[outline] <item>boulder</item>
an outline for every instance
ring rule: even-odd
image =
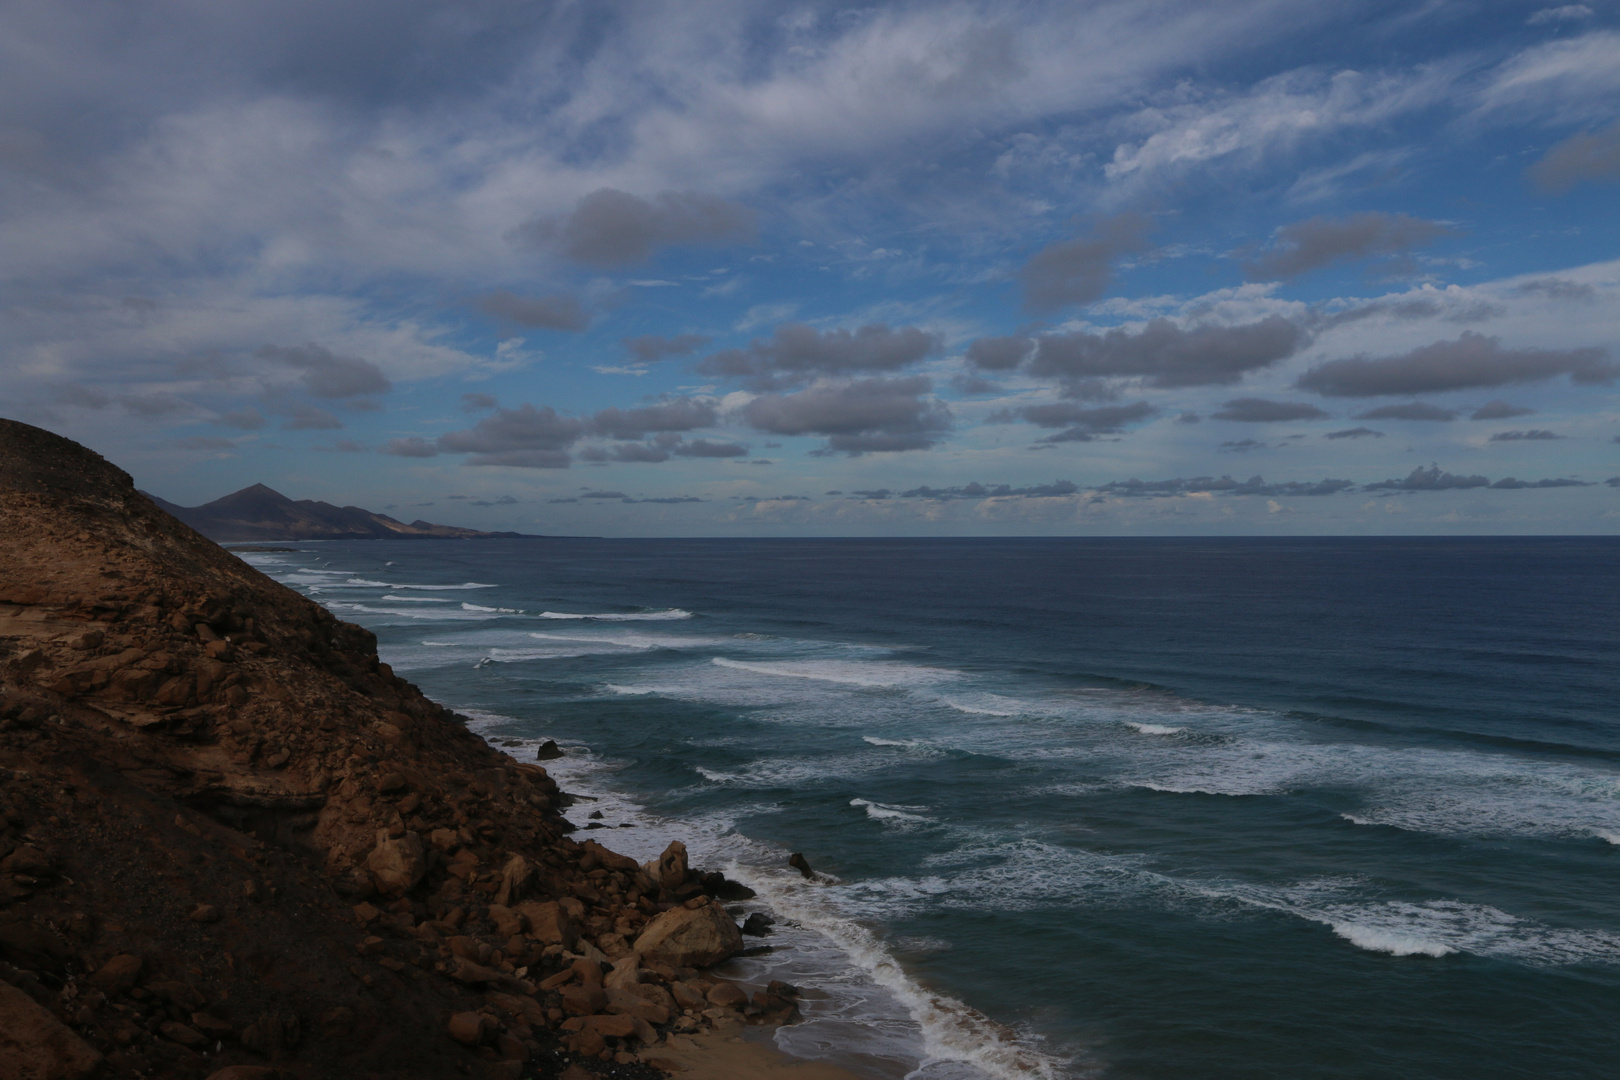
[[[711,988],[706,995],[707,1000],[710,1004],[720,1008],[741,1009],[746,1005],[749,999],[745,991],[734,983],[722,981]]]
[[[808,861],[802,853],[794,853],[789,858],[788,865],[793,868],[799,870],[805,879],[812,879],[814,873]]]
[[[0,1025],[0,1080],[73,1080],[90,1075],[101,1065],[102,1057],[98,1052],[22,991],[5,982],[0,982],[0,1016],[5,1020]]]
[[[557,944],[570,948],[578,938],[573,923],[563,906],[557,902],[523,901],[515,908],[528,922],[530,935],[536,940],[547,945]]]
[[[494,903],[503,906],[512,906],[522,900],[539,875],[534,865],[522,855],[513,854],[503,868],[500,886],[494,898]]]
[[[482,1042],[491,1022],[487,1017],[477,1012],[468,1011],[453,1014],[448,1023],[448,1033],[452,1039],[465,1045],[476,1046]]]
[[[556,741],[548,739],[536,750],[536,760],[552,760],[564,756]]]
[[[386,831],[378,831],[376,846],[366,859],[365,864],[380,893],[397,896],[402,895],[417,885],[425,874],[427,867],[424,848],[420,836],[412,831],[407,831],[397,838],[389,838]]]
[[[109,995],[126,992],[134,986],[142,968],[142,959],[130,954],[120,954],[112,958],[92,975],[90,981],[96,988]]]
[[[688,857],[685,845],[679,841],[672,841],[655,863],[649,865],[646,869],[660,887],[671,892],[679,888],[686,882],[689,872]]]
[[[611,971],[604,977],[604,986],[611,990],[623,990],[639,984],[641,980],[640,964],[642,959],[639,954],[632,953],[615,961]]]
[[[712,899],[704,898],[702,902],[665,911],[650,922],[634,944],[634,950],[645,959],[678,967],[704,967],[719,963],[741,952],[743,948],[741,933],[723,907]]]
[[[525,920],[521,912],[496,904],[489,907],[488,916],[501,938],[506,939],[522,934],[525,929]]]

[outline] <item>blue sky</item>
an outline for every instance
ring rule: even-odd
[[[648,535],[1616,532],[1620,510],[1620,4],[1275,1],[968,4],[157,2],[129,9],[57,0],[0,8],[0,413],[76,437],[127,467],[149,491],[191,505],[249,484],[436,521],[535,532]]]

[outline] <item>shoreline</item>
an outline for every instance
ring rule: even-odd
[[[780,1049],[774,1042],[775,1028],[755,1029],[719,1029],[698,1035],[667,1037],[663,1044],[643,1051],[638,1056],[642,1062],[661,1068],[682,1080],[885,1080],[902,1080],[905,1071],[857,1072],[832,1062],[794,1056]]]

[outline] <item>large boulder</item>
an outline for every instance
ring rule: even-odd
[[[685,845],[678,840],[670,843],[658,860],[645,868],[660,887],[673,893],[686,883],[689,872],[688,857]]]
[[[0,1063],[0,1080],[77,1080],[90,1074],[100,1066],[102,1058],[98,1052],[22,991],[4,982],[0,983]]]
[[[411,830],[396,838],[389,838],[387,831],[378,831],[376,846],[366,859],[366,867],[373,879],[379,892],[389,895],[400,896],[416,886],[426,873],[427,865],[424,848],[419,835]]]
[[[744,948],[741,933],[722,905],[706,897],[661,914],[651,921],[637,939],[633,947],[644,959],[663,963],[673,967],[704,967],[719,963],[741,952]]]
[[[571,948],[577,940],[577,933],[569,916],[561,904],[556,901],[543,902],[530,900],[518,904],[516,909],[528,923],[530,936],[545,945],[559,944]]]

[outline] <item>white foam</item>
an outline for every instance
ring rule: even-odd
[[[1019,715],[1015,712],[997,710],[979,706],[975,706],[948,699],[941,699],[944,704],[953,709],[966,714],[975,715],[982,715],[1006,718]]]
[[[911,825],[932,823],[933,819],[917,812],[928,809],[927,807],[913,806],[891,805],[857,798],[850,800],[849,805],[864,809],[868,817],[888,824],[904,824]]]
[[[960,672],[887,661],[846,661],[820,660],[761,663],[734,660],[716,656],[711,662],[716,666],[775,677],[802,679],[873,688],[891,688],[921,685],[957,678]]]
[[[1387,953],[1397,957],[1419,955],[1439,957],[1456,953],[1458,949],[1409,934],[1391,931],[1383,928],[1362,926],[1354,923],[1335,922],[1329,924],[1335,934],[1346,939],[1358,947],[1370,951]]]
[[[910,748],[921,744],[915,740],[895,740],[872,736],[862,736],[863,740],[873,746]]]
[[[1185,732],[1187,728],[1141,722],[1125,721],[1126,725],[1142,734],[1158,736],[1164,736],[1177,734]]]
[[[1613,845],[1620,845],[1620,831],[1615,830],[1595,829],[1593,835]]]
[[[380,598],[384,601],[418,603],[453,603],[454,601],[446,599],[427,597],[409,597],[386,594]]]
[[[396,588],[393,584],[386,582],[374,581],[358,578],[351,578],[343,584],[356,587]]]
[[[675,608],[665,610],[634,613],[575,613],[544,611],[539,613],[536,617],[545,619],[562,620],[633,621],[668,621],[689,619],[693,617],[693,612]]]
[[[462,602],[461,605],[462,610],[470,612],[509,614],[521,614],[521,609],[514,609],[476,605],[466,602]]]
[[[926,1058],[914,1075],[927,1073],[930,1062],[960,1062],[999,1080],[1055,1080],[1060,1074],[1061,1062],[1036,1050],[1012,1031],[952,997],[926,989],[909,976],[873,931],[840,914],[818,893],[837,892],[777,871],[738,868],[736,876],[756,891],[777,913],[832,940],[870,979],[899,999],[921,1029]]]

